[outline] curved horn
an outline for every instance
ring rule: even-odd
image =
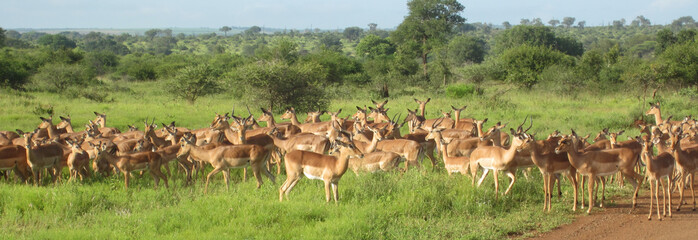
[[[532,125],[532,116],[529,121],[530,122],[530,126],[525,130],[523,131],[524,133],[531,129]]]
[[[436,128],[436,126],[437,126],[443,121],[443,117],[441,117],[436,121],[434,121],[434,122],[431,127],[432,127],[432,129]]]
[[[523,124],[524,125],[528,118],[528,115],[527,115],[523,122],[517,127],[517,132],[522,132],[523,129],[522,128]]]
[[[249,108],[249,106],[246,106],[247,110],[249,114],[249,116],[252,116],[252,114]]]

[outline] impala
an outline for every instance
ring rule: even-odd
[[[95,120],[93,122],[100,126],[99,127],[98,131],[102,133],[104,137],[107,137],[115,135],[121,133],[117,128],[106,127],[106,115],[105,113],[101,113],[93,112],[96,116]]]
[[[633,196],[633,210],[636,205],[637,196],[643,177],[634,171],[634,167],[637,162],[637,156],[629,149],[622,148],[618,149],[603,150],[597,151],[584,151],[580,152],[576,143],[578,137],[572,129],[572,135],[561,139],[555,151],[557,154],[567,152],[568,160],[577,170],[581,174],[589,177],[588,185],[589,199],[589,208],[586,213],[590,213],[594,205],[594,188],[595,180],[599,177],[609,176],[619,171],[623,173],[628,178],[635,189]],[[605,193],[605,184],[602,184],[602,193]],[[603,196],[602,198],[601,207],[603,207]]]
[[[696,202],[695,200],[694,181],[695,173],[698,169],[698,148],[688,148],[686,149],[681,146],[681,140],[683,133],[680,129],[677,132],[669,131],[670,139],[671,145],[670,143],[669,149],[676,162],[676,168],[679,175],[677,186],[679,189],[680,200],[676,210],[679,211],[683,203],[684,205],[683,194],[685,187],[687,180],[692,192],[693,206],[692,210],[695,211]]]
[[[274,184],[275,178],[268,170],[265,166],[266,162],[267,151],[262,147],[257,145],[247,144],[228,146],[221,146],[211,149],[206,149],[196,146],[193,142],[183,137],[180,143],[180,149],[176,157],[182,159],[189,157],[197,161],[206,161],[215,168],[206,176],[205,193],[207,193],[208,186],[211,177],[219,172],[223,172],[224,179],[226,184],[226,191],[229,187],[229,173],[226,169],[233,168],[245,168],[250,165],[257,182],[257,188],[260,188],[263,182],[259,171],[264,171],[264,173]]]
[[[377,102],[373,100],[371,100],[374,105],[376,105],[376,109],[378,109],[382,111],[386,110],[385,109],[384,107],[388,102],[388,100],[386,100],[382,102]]]
[[[32,171],[35,183],[37,186],[41,184],[41,180],[39,177],[39,172],[45,168],[49,168],[49,172],[52,176],[52,182],[56,182],[57,175],[60,174],[60,164],[64,154],[63,149],[59,144],[53,143],[44,145],[36,146],[32,140],[33,135],[36,134],[37,130],[30,132],[23,133],[25,141],[26,157],[28,164]],[[17,133],[21,132],[19,129]]]
[[[472,174],[476,172],[479,165],[483,170],[483,174],[478,183],[478,187],[480,186],[490,170],[493,174],[495,186],[495,198],[497,198],[499,194],[498,171],[505,171],[511,180],[510,184],[504,194],[508,194],[516,180],[515,172],[517,168],[515,157],[517,151],[520,151],[522,145],[531,140],[530,138],[524,138],[523,135],[516,134],[513,129],[510,129],[513,137],[511,146],[507,149],[497,146],[479,146],[470,155],[471,164],[470,165]],[[475,178],[473,178],[473,185],[475,181]]]
[[[339,152],[339,156],[329,156],[307,151],[295,150],[288,152],[285,156],[285,165],[287,178],[279,190],[279,200],[282,201],[285,194],[287,198],[289,193],[300,179],[302,174],[311,179],[323,180],[325,185],[326,201],[330,202],[330,187],[331,185],[335,203],[338,201],[338,182],[347,170],[350,157],[361,157],[361,152],[355,147],[353,143],[345,143],[337,140],[335,151]]]
[[[136,171],[149,170],[154,180],[154,188],[157,189],[160,179],[163,179],[165,187],[168,188],[168,181],[166,176],[161,171],[161,156],[154,152],[147,151],[139,153],[121,155],[120,157],[113,154],[106,144],[100,144],[97,149],[97,156],[94,161],[97,162],[107,162],[111,165],[117,168],[124,174],[125,182],[125,188],[127,191],[129,184],[129,176],[132,171]]]
[[[9,145],[0,147],[0,170],[13,170],[16,176],[20,177],[21,181],[27,183],[29,175],[29,167],[27,159],[27,152],[25,147],[20,145]]]
[[[297,120],[295,109],[293,107],[288,109],[287,109],[285,113],[281,116],[281,119],[289,119],[292,124],[300,128],[302,132],[306,132],[315,134],[320,135],[325,135],[331,126],[331,122],[308,123],[302,124]]]
[[[674,125],[681,124],[681,121],[670,121],[671,117],[668,119],[664,119],[662,118],[660,102],[655,102],[657,103],[649,103],[650,105],[650,109],[644,113],[646,114],[644,115],[654,115],[655,119],[655,124],[659,126],[660,124],[667,123],[671,125]]]
[[[543,211],[547,211],[550,212],[553,187],[556,179],[556,174],[565,174],[572,184],[574,191],[574,201],[572,209],[575,212],[577,208],[577,200],[578,192],[576,174],[576,170],[569,162],[566,154],[559,154],[554,152],[556,146],[559,140],[557,136],[559,132],[548,139],[535,141],[535,136],[527,134],[524,136],[533,140],[528,142],[522,146],[522,149],[530,152],[531,159],[540,171],[543,177],[544,185],[543,183],[544,195],[545,194]]]
[[[650,141],[649,135],[644,135],[645,139],[636,138],[636,140],[642,147],[642,154],[641,158],[646,166],[646,170],[645,174],[647,177],[650,184],[650,207],[648,216],[648,220],[651,220],[652,213],[653,197],[657,199],[657,216],[660,221],[662,219],[659,208],[659,197],[658,199],[659,184],[661,184],[664,203],[662,204],[663,208],[664,216],[666,216],[667,210],[667,194],[669,201],[668,207],[669,209],[669,217],[672,217],[671,208],[671,178],[674,171],[675,161],[673,156],[667,152],[663,152],[656,156],[653,153],[653,143],[657,144],[661,141],[659,138],[655,138]],[[666,178],[668,186],[665,188],[662,178]]]
[[[446,150],[448,145],[451,141],[440,139],[440,143],[441,148],[440,149],[442,157],[444,161],[444,166],[449,176],[453,173],[460,173],[464,175],[468,174],[470,159],[466,156],[452,157],[448,155]],[[474,178],[474,172],[469,174]]]
[[[460,129],[469,131],[473,132],[473,123],[476,119],[469,118],[465,119],[461,119],[461,112],[467,108],[467,106],[464,106],[460,108],[457,108],[451,105],[451,107],[454,112],[454,121],[455,121],[454,125],[454,129]]]
[[[266,122],[267,127],[275,128],[286,137],[290,137],[290,136],[301,132],[300,128],[297,127],[297,126],[287,122],[288,123],[276,123],[272,112],[271,109],[267,110],[263,108],[261,108],[262,112],[262,116],[258,120]]]
[[[67,159],[67,165],[69,168],[70,178],[69,176],[69,181],[71,181],[75,178],[80,177],[81,182],[84,178],[89,177],[90,173],[88,169],[89,163],[90,158],[88,153],[81,148],[81,146],[83,143],[82,141],[78,141],[74,142],[67,139],[67,143],[71,148],[71,152]]]
[[[317,110],[319,111],[315,111],[307,112],[307,116],[304,122],[307,123],[316,123],[323,122],[320,120],[320,116],[326,113],[324,112],[326,111]]]

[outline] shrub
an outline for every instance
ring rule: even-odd
[[[453,84],[446,87],[446,94],[448,97],[455,98],[462,98],[466,96],[471,95],[475,92],[475,88],[474,85],[466,84]]]
[[[185,67],[179,71],[169,85],[170,92],[179,97],[186,99],[188,102],[193,104],[197,98],[213,93],[217,92],[219,88],[218,79],[219,76],[215,72],[210,66],[204,64],[202,65]]]
[[[56,92],[64,92],[68,87],[75,86],[86,86],[95,81],[94,76],[82,66],[78,65],[73,65],[62,63],[50,63],[39,68],[38,73],[33,76],[32,80],[38,90]]]

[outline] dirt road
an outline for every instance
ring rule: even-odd
[[[691,211],[692,204],[682,206],[682,210],[678,212],[675,211],[676,205],[673,205],[672,218],[667,217],[660,221],[657,220],[656,209],[653,209],[653,214],[651,222],[647,220],[650,199],[649,194],[649,190],[643,188],[641,195],[638,199],[638,206],[633,213],[629,213],[631,206],[631,199],[618,199],[615,205],[606,207],[604,211],[599,212],[595,212],[590,215],[580,215],[573,223],[563,226],[550,232],[539,235],[532,239],[630,239],[634,240],[643,239],[698,239],[698,211]],[[673,194],[673,203],[678,204],[678,193]],[[690,190],[688,190],[687,195],[686,202],[691,203]]]

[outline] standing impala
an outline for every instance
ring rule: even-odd
[[[49,172],[52,176],[52,182],[56,183],[57,175],[61,173],[59,172],[64,152],[62,147],[58,144],[54,143],[43,145],[37,145],[36,147],[32,139],[37,130],[33,132],[23,133],[25,142],[26,156],[28,164],[32,171],[35,183],[37,186],[41,184],[41,180],[39,177],[39,172],[45,168],[49,168]],[[18,132],[22,132],[19,129]]]
[[[154,188],[157,189],[160,179],[163,179],[165,187],[168,188],[168,181],[166,176],[161,171],[161,156],[157,153],[148,151],[139,153],[130,154],[126,154],[118,156],[114,155],[107,146],[107,144],[100,144],[97,149],[97,156],[94,161],[98,162],[105,161],[117,168],[124,174],[125,182],[125,188],[127,191],[129,184],[129,177],[131,172],[136,171],[149,170],[154,180]]]
[[[690,148],[684,149],[681,145],[681,140],[683,133],[679,128],[677,132],[669,131],[670,139],[671,145],[670,143],[669,149],[676,162],[676,167],[679,177],[677,186],[679,190],[680,199],[676,210],[680,212],[680,207],[684,204],[683,195],[687,179],[691,189],[693,202],[693,211],[695,211],[696,204],[694,187],[693,185],[695,173],[698,169],[698,148]]]
[[[470,164],[472,173],[476,173],[478,165],[483,168],[483,174],[478,182],[478,186],[480,186],[487,175],[489,171],[493,171],[494,182],[495,186],[495,198],[497,198],[499,189],[498,176],[498,171],[505,171],[511,180],[510,184],[504,194],[508,194],[516,180],[515,173],[517,166],[515,159],[516,152],[519,151],[522,145],[531,140],[530,138],[526,138],[522,135],[518,134],[512,129],[510,129],[512,136],[512,143],[508,150],[499,146],[479,146],[471,153],[470,158],[471,162]],[[473,185],[475,181],[475,178],[473,178]]]
[[[597,177],[609,176],[621,170],[635,188],[633,196],[633,210],[636,205],[638,191],[643,179],[642,176],[634,171],[634,167],[637,162],[637,156],[629,149],[622,148],[618,149],[603,150],[597,151],[578,151],[578,137],[572,129],[572,135],[561,139],[555,151],[557,153],[567,152],[568,158],[572,166],[574,166],[580,174],[589,177],[588,185],[589,199],[589,208],[586,213],[590,213],[594,205],[594,185]],[[605,194],[605,183],[602,187],[602,194]],[[601,207],[603,207],[603,196],[602,198]]]
[[[285,154],[285,163],[287,179],[279,190],[279,200],[282,201],[285,194],[287,198],[289,193],[300,179],[302,174],[310,179],[323,180],[325,185],[326,201],[330,202],[330,187],[331,185],[335,203],[338,201],[338,182],[347,170],[350,157],[362,157],[360,152],[353,143],[345,143],[341,141],[337,141],[335,151],[339,151],[339,156],[329,156],[312,152],[298,150],[294,150]]]
[[[657,216],[660,221],[662,217],[660,214],[658,192],[660,183],[662,187],[662,194],[664,199],[663,208],[664,216],[666,216],[667,208],[667,194],[669,201],[668,207],[669,209],[669,217],[671,217],[671,188],[672,182],[671,178],[674,171],[675,162],[673,156],[667,152],[663,152],[656,156],[653,153],[653,143],[657,144],[661,141],[659,138],[655,138],[650,141],[649,135],[644,135],[645,139],[636,138],[636,141],[642,145],[642,154],[641,158],[647,167],[645,173],[650,184],[650,207],[648,216],[648,220],[651,220],[652,213],[653,197],[657,199]],[[668,186],[665,188],[662,178],[666,177]]]

